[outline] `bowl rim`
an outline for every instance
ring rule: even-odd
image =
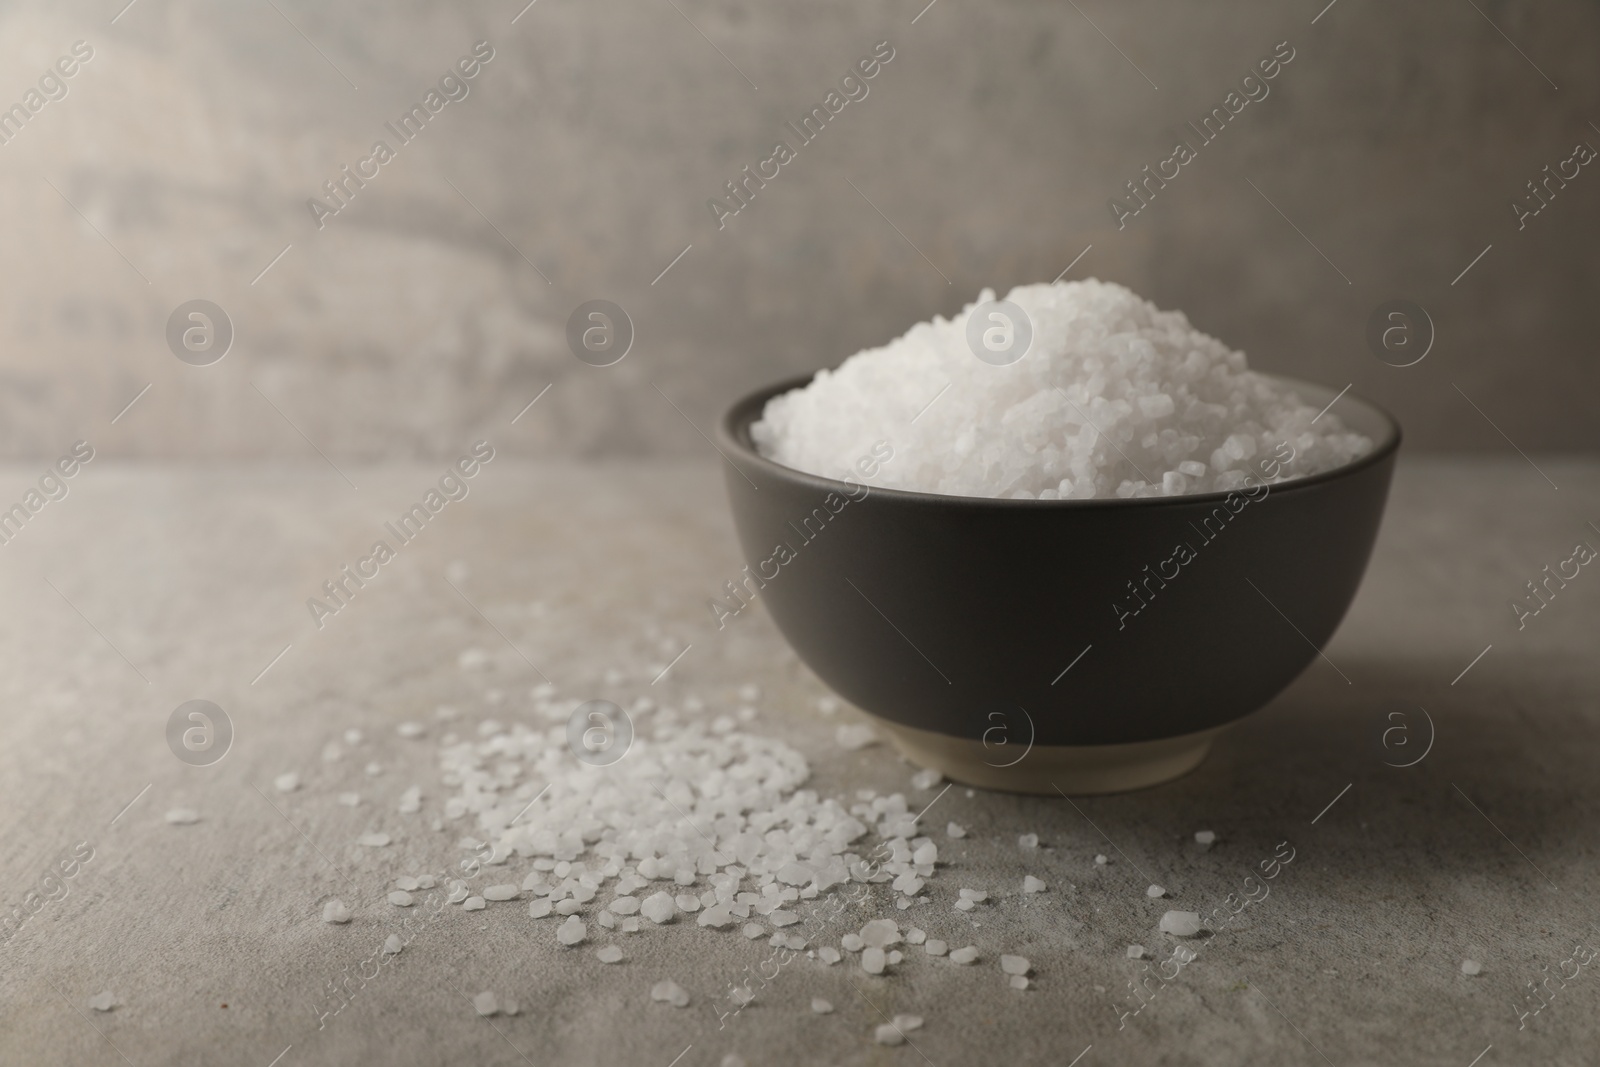
[[[1084,498],[1048,500],[952,495],[877,486],[865,481],[849,482],[787,466],[760,454],[750,437],[750,428],[761,416],[768,400],[811,383],[818,371],[778,381],[751,392],[729,405],[715,426],[719,450],[731,449],[742,460],[774,479],[800,484],[823,493],[855,494],[863,486],[870,496],[881,495],[910,504],[1021,509],[1091,509],[1109,507],[1180,507],[1201,503],[1221,502],[1239,490],[1216,490],[1204,493],[1132,498]],[[1361,395],[1350,392],[1349,385],[1329,405],[1343,399],[1353,400],[1370,410],[1383,423],[1385,430],[1371,451],[1346,464],[1303,477],[1272,483],[1268,495],[1305,489],[1348,476],[1386,461],[1398,451],[1403,435],[1399,422],[1388,410]],[[1302,390],[1332,392],[1331,387],[1302,379],[1256,371],[1264,377]]]

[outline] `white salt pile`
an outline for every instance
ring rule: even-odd
[[[892,443],[894,458],[879,465],[874,485],[950,495],[1050,499],[1160,496],[1232,490],[1311,474],[1341,466],[1371,450],[1372,440],[1347,430],[1336,415],[1302,401],[1291,388],[1247,369],[1246,355],[1195,329],[1181,312],[1160,310],[1121,285],[1090,280],[1014,287],[1006,299],[1027,314],[1032,342],[1021,360],[1001,367],[976,358],[968,343],[968,318],[976,303],[954,318],[922,323],[883,347],[862,351],[801,388],[771,399],[750,434],[762,454],[787,466],[830,477],[854,476],[856,461],[884,440]],[[993,291],[984,290],[978,303],[994,300]]]

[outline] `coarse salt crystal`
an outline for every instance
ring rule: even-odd
[[[1147,897],[1152,898],[1160,898],[1165,896],[1167,891],[1162,887],[1155,884],[1150,884],[1147,889]]]
[[[886,954],[882,948],[874,947],[866,947],[861,954],[861,965],[863,970],[871,974],[880,974],[884,971],[886,960]]]
[[[1031,833],[1019,835],[1018,843],[1021,848],[1028,849],[1038,848],[1039,843],[1039,838],[1037,834]]]
[[[1003,972],[1010,975],[1027,975],[1031,968],[1031,962],[1023,956],[1002,954],[1000,958],[1000,965]]]
[[[387,847],[391,842],[390,835],[379,832],[369,832],[358,836],[357,843],[362,846],[369,847]]]
[[[474,1007],[478,1015],[482,1017],[488,1017],[499,1013],[500,1008],[495,995],[491,992],[485,991],[474,996],[473,1001]]]
[[[960,824],[953,822],[948,822],[946,829],[947,836],[953,839],[965,838],[967,832]]]
[[[1026,875],[1023,881],[1022,891],[1026,894],[1035,894],[1045,892],[1047,888],[1046,883],[1040,879],[1031,875]]]
[[[107,991],[90,996],[87,1000],[87,1006],[93,1010],[101,1012],[109,1012],[116,1006],[116,999],[113,993]]]
[[[830,946],[826,946],[818,949],[817,955],[825,964],[832,965],[839,963],[842,958],[840,951]]]
[[[486,908],[486,901],[481,895],[470,895],[463,901],[462,906],[464,911],[471,911],[482,910]]]
[[[1462,962],[1461,966],[1461,970],[1464,975],[1471,976],[1475,976],[1481,973],[1483,969],[1481,963],[1470,959]]]
[[[414,899],[411,893],[401,890],[397,890],[390,892],[387,896],[388,902],[392,905],[399,907],[408,907],[413,904]]]
[[[677,907],[671,895],[663,891],[659,891],[641,901],[640,910],[644,917],[659,925],[669,922],[677,911]]]
[[[586,925],[578,916],[573,915],[558,927],[556,933],[557,940],[563,945],[569,947],[580,943],[586,939],[588,933]]]
[[[1097,854],[1094,858],[1095,865],[1100,866],[1106,866],[1109,862],[1107,857],[1102,854]]]
[[[874,1039],[876,1043],[886,1046],[898,1046],[904,1043],[906,1039],[902,1032],[890,1024],[879,1024],[874,1031]]]
[[[1160,930],[1164,933],[1182,937],[1192,937],[1199,933],[1201,927],[1199,913],[1173,910],[1165,912],[1160,921]]]
[[[485,888],[481,893],[487,901],[509,901],[520,895],[521,888],[514,884],[497,884]]]
[[[528,910],[530,917],[535,918],[541,918],[546,917],[551,914],[552,906],[551,901],[547,898],[537,898],[530,902]]]
[[[1129,945],[1126,950],[1126,958],[1135,960],[1144,958],[1146,951],[1144,947],[1140,945]]]
[[[1030,979],[1023,975],[1012,975],[1009,979],[1009,984],[1013,989],[1022,990],[1028,989],[1030,985]]]
[[[926,932],[916,927],[911,927],[906,931],[905,938],[906,942],[913,945],[918,945],[923,944],[927,937]]]
[[[870,725],[862,724],[849,724],[839,726],[836,730],[835,735],[836,743],[841,747],[850,751],[856,751],[873,744],[877,741],[877,734]]]
[[[348,907],[340,899],[332,899],[325,904],[322,913],[323,922],[341,924],[350,922],[352,916]]]
[[[847,951],[854,952],[860,952],[865,946],[865,942],[860,935],[853,933],[847,933],[841,937],[841,947]]]
[[[927,954],[933,956],[944,956],[948,950],[947,944],[945,941],[937,939],[928,939],[925,943],[924,947]]]
[[[1213,831],[1207,830],[1201,830],[1194,833],[1194,840],[1199,844],[1203,846],[1209,846],[1215,843],[1216,839],[1216,835]]]
[[[596,954],[597,959],[602,963],[613,964],[621,961],[624,956],[620,947],[613,945],[609,945],[599,949]]]
[[[921,790],[931,789],[942,781],[943,777],[938,771],[931,768],[926,768],[916,772],[911,779],[911,783],[914,788]]]
[[[294,772],[286,772],[274,778],[274,785],[277,790],[284,793],[292,792],[300,788],[300,779],[298,774]]]
[[[975,963],[979,957],[978,951],[973,945],[950,951],[949,958],[955,963],[965,965]]]
[[[820,997],[812,998],[811,1005],[811,1010],[816,1014],[828,1014],[833,1012],[834,1008],[831,1002]]]
[[[890,919],[871,920],[863,926],[859,934],[860,938],[864,945],[880,948],[884,948],[900,942],[902,938],[897,922]]]
[[[920,1016],[912,1014],[896,1014],[891,1021],[894,1026],[902,1031],[908,1033],[921,1028],[925,1020]]]
[[[176,808],[168,811],[165,816],[165,821],[172,825],[190,825],[199,822],[201,817],[197,810],[186,808]]]
[[[688,993],[674,981],[665,980],[655,984],[651,990],[651,1000],[658,1002],[669,1003],[677,1007],[686,1007],[690,1000]]]
[[[395,955],[401,952],[405,945],[397,934],[390,934],[386,939],[382,947],[383,952],[388,955]]]
[[[966,912],[974,909],[975,905],[974,901],[968,898],[962,898],[955,902],[956,909]]]

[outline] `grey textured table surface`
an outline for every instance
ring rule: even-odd
[[[1520,631],[1509,602],[1583,538],[1599,546],[1600,464],[1534,457],[1560,490],[1515,456],[1507,461],[1404,462],[1366,584],[1327,653],[1271,705],[1225,734],[1200,770],[1161,789],[1078,802],[950,790],[927,820],[942,850],[930,902],[892,916],[984,953],[972,968],[912,953],[886,977],[799,959],[740,1014],[719,1024],[716,1001],[732,974],[766,954],[766,944],[681,924],[617,937],[626,961],[603,966],[589,944],[565,951],[519,902],[445,913],[320,1029],[316,1007],[328,985],[362,963],[398,921],[382,895],[395,875],[454,865],[461,824],[430,830],[440,811],[437,704],[461,708],[460,732],[486,716],[515,720],[540,669],[566,694],[678,701],[695,692],[722,714],[743,682],[764,690],[752,729],[796,745],[823,795],[902,790],[913,804],[934,799],[885,745],[844,752],[816,701],[824,691],[757,610],[716,632],[705,600],[740,566],[714,465],[521,466],[498,461],[319,632],[304,601],[442,473],[429,467],[346,470],[359,492],[328,468],[127,467],[97,460],[1,550],[0,848],[8,911],[83,841],[94,854],[0,945],[0,1063],[15,1064],[388,1063],[718,1065],[732,1052],[749,1064],[1035,1063],[1422,1064],[1594,1063],[1600,1031],[1600,975],[1572,960],[1574,944],[1600,945],[1595,908],[1600,581],[1587,567]],[[1128,943],[1156,944],[1163,909],[1212,910],[1286,838],[1296,858],[1226,930],[1196,941],[1199,955],[1136,1016]],[[228,757],[206,769],[179,763],[163,736],[170,711],[197,696],[222,705],[238,733]],[[925,1016],[909,1047],[875,1045],[878,1011]],[[462,994],[486,989],[518,999],[520,1015],[481,1020]],[[1006,951],[1032,960],[1033,987],[1011,990],[995,961]],[[650,1002],[650,985],[670,977],[691,993],[687,1009]],[[0,472],[6,500],[19,497],[39,472],[15,465]],[[951,907],[958,885],[988,888],[992,898],[966,915]],[[322,923],[320,903],[335,894],[352,903],[354,922]],[[321,751],[353,726],[367,739],[333,763]],[[424,790],[422,813],[399,815],[393,801],[412,783]],[[397,838],[387,849],[357,847],[358,834],[381,828]],[[392,727],[408,718],[429,724],[428,737],[406,741]],[[201,822],[173,827],[162,816],[176,806],[197,809]],[[1043,895],[1017,892],[1027,872],[1050,883]],[[305,783],[286,795],[271,785],[287,769]],[[99,991],[117,995],[110,1013],[84,1006]],[[486,650],[482,669],[462,670],[461,652]],[[335,801],[347,789],[370,799],[354,810]],[[1219,834],[1210,851],[1191,842],[1199,828]],[[1169,888],[1171,901],[1146,898],[1150,880]],[[809,1011],[815,995],[837,1005],[829,1016]],[[667,658],[694,646],[654,687]]]

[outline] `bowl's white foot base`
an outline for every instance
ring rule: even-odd
[[[955,782],[999,791],[1051,795],[1085,795],[1123,792],[1149,787],[1181,777],[1203,762],[1215,738],[1226,726],[1186,735],[1145,742],[1079,746],[1033,746],[1022,756],[1017,745],[986,746],[983,742],[949,736],[895,723],[873,716],[874,722],[909,760],[921,766],[934,769]]]

